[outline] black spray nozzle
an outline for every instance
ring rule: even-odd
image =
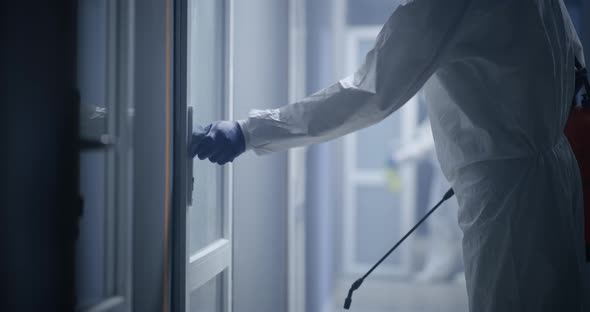
[[[452,188],[448,190],[443,197],[442,201],[445,201],[449,199],[455,194],[453,189]]]
[[[359,288],[362,284],[364,280],[363,278],[359,278],[352,284],[349,290],[347,298],[345,299],[344,308],[345,310],[349,310],[350,307],[352,302],[352,298],[353,292]]]
[[[344,309],[347,310],[351,307],[352,297],[353,292],[359,288],[362,284],[365,278],[367,278],[384,260],[404,242],[423,222],[439,207],[442,203],[450,198],[454,195],[454,191],[451,187],[445,194],[441,200],[424,216],[422,218],[419,222],[414,225],[412,229],[405,234],[379,261],[373,265],[365,275],[354,282],[349,290],[348,295],[345,301],[344,305]]]

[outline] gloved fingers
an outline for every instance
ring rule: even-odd
[[[190,155],[197,155],[201,160],[208,159],[213,163],[222,165],[233,160],[245,150],[244,137],[237,122],[227,121],[220,121],[214,123],[203,129],[198,128],[194,133],[189,151]],[[203,137],[203,133],[207,133]]]
[[[189,156],[193,159],[203,147],[201,144],[205,139],[212,126],[210,123],[209,125],[204,128],[201,126],[196,126],[191,136],[188,148]],[[209,142],[205,145],[210,144]]]
[[[230,148],[220,148],[218,153],[215,153],[210,159],[211,163],[216,163],[220,165],[223,165],[234,160],[239,154],[237,152]]]
[[[206,136],[206,132],[193,132],[191,136],[191,140],[190,140],[188,148],[189,155],[192,159],[196,156],[198,147]]]
[[[218,150],[220,151],[217,151],[212,155],[209,157],[210,162],[215,163],[217,163],[220,159],[224,158],[224,151]]]
[[[231,153],[224,153],[224,154],[217,158],[217,159],[216,163],[219,165],[223,165],[227,164],[227,163],[232,161],[234,157],[232,157]]]
[[[213,138],[212,137],[208,135],[201,142],[196,149],[196,153],[200,160],[203,160],[208,158],[212,156],[216,151],[216,145]]]

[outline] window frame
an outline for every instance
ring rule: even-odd
[[[132,147],[133,91],[134,72],[133,67],[134,24],[134,0],[125,1],[109,0],[106,4],[107,47],[106,52],[107,79],[106,86],[106,109],[108,116],[105,136],[110,146],[105,146],[105,191],[106,195],[105,206],[105,252],[104,256],[105,276],[103,292],[104,296],[100,302],[86,307],[76,307],[76,311],[85,312],[105,312],[132,311],[132,305],[132,251],[132,170],[133,164],[132,155]]]

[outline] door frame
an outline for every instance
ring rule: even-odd
[[[288,312],[304,312],[306,308],[305,289],[306,291],[305,231],[306,227],[304,210],[305,210],[306,153],[307,149],[303,147],[289,150],[287,156],[288,165],[287,180],[287,299]],[[305,0],[288,0],[288,24],[288,100],[290,104],[305,96],[306,60],[306,7]]]

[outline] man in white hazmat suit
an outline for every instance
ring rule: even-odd
[[[458,279],[465,279],[461,274],[457,274],[462,272],[461,249],[461,232],[457,224],[458,202],[454,197],[442,204],[441,208],[426,221],[430,231],[427,240],[427,251],[425,255],[425,264],[422,270],[415,276],[415,280],[420,282],[435,281],[448,281],[456,274]],[[392,164],[396,164],[423,159],[428,161],[432,169],[432,175],[428,197],[428,207],[433,207],[440,201],[442,194],[446,193],[450,186],[441,169],[437,159],[429,120],[425,120],[419,126],[413,139],[409,142],[404,144],[391,153]],[[440,101],[445,100],[444,95],[434,91],[433,97],[426,100],[430,101]]]
[[[397,8],[384,26],[361,68],[353,75],[298,102],[274,110],[254,111],[247,120],[217,122],[207,128],[207,135],[190,146],[190,154],[222,164],[232,160],[244,150],[252,150],[260,154],[326,141],[377,123],[398,109],[426,83],[439,84],[453,101],[430,102],[428,110],[439,160],[444,173],[455,191],[459,204],[459,223],[464,233],[463,251],[470,312],[586,312],[590,310],[587,300],[590,293],[584,275],[582,196],[579,171],[575,158],[563,133],[574,89],[574,57],[584,63],[581,45],[562,0],[413,0]]]

